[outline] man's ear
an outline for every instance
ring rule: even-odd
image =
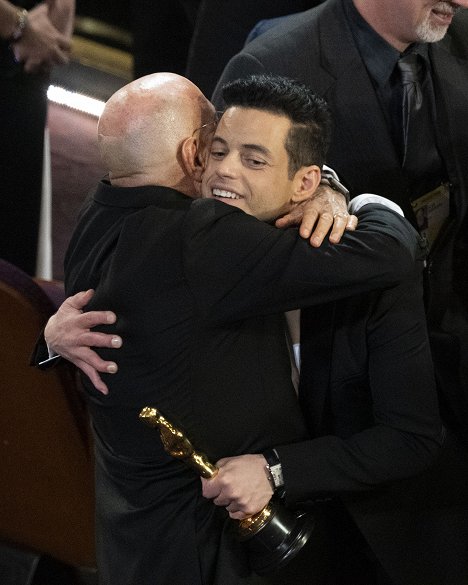
[[[321,177],[321,171],[319,166],[315,165],[311,165],[306,167],[303,167],[297,171],[293,179],[293,190],[292,201],[294,204],[298,204],[312,197],[317,188],[320,183]]]
[[[205,159],[199,141],[193,136],[186,139],[182,144],[181,151],[183,164],[187,174],[192,178],[196,186],[201,183],[202,176],[205,169]]]

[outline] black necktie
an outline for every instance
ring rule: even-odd
[[[402,164],[404,167],[408,165],[412,166],[410,161],[414,158],[419,148],[420,144],[417,138],[418,128],[420,133],[429,120],[423,118],[423,98],[421,85],[422,75],[422,65],[417,54],[410,54],[399,59],[398,64],[402,88]]]
[[[415,53],[410,53],[400,58],[397,64],[401,85],[401,127],[400,131],[401,153],[401,164],[413,184],[413,195],[420,195],[437,183],[441,174],[441,162],[436,145],[431,109],[431,95],[425,61],[421,56]]]

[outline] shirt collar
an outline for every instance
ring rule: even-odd
[[[192,199],[173,189],[165,187],[159,186],[123,187],[118,187],[110,184],[109,180],[106,178],[99,182],[97,189],[93,197],[95,201],[103,205],[115,207],[132,208],[143,208],[152,205],[169,208],[180,207],[185,207],[191,203]]]
[[[356,44],[361,55],[363,61],[371,77],[378,86],[381,87],[387,84],[399,58],[403,55],[414,52],[420,54],[429,64],[428,49],[427,43],[414,43],[407,48],[402,54],[381,37],[364,19],[356,9],[352,0],[343,0],[344,11],[347,18]]]

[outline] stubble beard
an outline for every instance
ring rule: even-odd
[[[433,43],[442,40],[447,32],[449,25],[435,24],[431,19],[431,13],[428,13],[426,17],[416,28],[416,34],[419,42]],[[455,15],[459,8],[458,6],[454,9],[451,3],[443,1],[436,4],[435,7],[450,9]]]

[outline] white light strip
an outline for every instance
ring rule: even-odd
[[[102,101],[69,91],[63,88],[52,85],[50,85],[47,92],[47,96],[49,101],[72,108],[99,118],[105,105]]]

